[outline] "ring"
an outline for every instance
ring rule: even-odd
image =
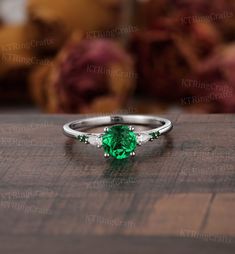
[[[113,116],[107,116],[95,117],[79,120],[73,121],[66,124],[63,127],[64,134],[69,137],[77,139],[81,142],[95,146],[99,148],[103,147],[104,151],[104,157],[107,158],[111,156],[119,160],[127,158],[131,156],[135,156],[135,152],[137,145],[142,145],[148,142],[157,139],[162,135],[170,131],[173,127],[172,123],[167,119],[162,118],[154,116],[136,115],[115,115]],[[100,133],[84,132],[84,129],[100,127],[105,125],[104,132]],[[141,131],[135,131],[135,128],[131,125],[140,125],[145,126],[152,127],[152,129]],[[159,124],[161,125],[159,128]]]

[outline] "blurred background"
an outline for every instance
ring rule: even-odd
[[[235,0],[176,0],[172,1],[166,0],[58,0],[0,0],[0,113],[81,113],[86,114],[93,113],[102,114],[111,113],[136,114],[180,112],[191,113],[235,113]]]

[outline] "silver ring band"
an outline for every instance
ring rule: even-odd
[[[161,136],[163,134],[164,134],[168,132],[172,129],[172,124],[170,120],[158,117],[153,116],[135,115],[124,115],[120,116],[111,116],[95,117],[79,120],[73,121],[66,124],[63,127],[65,135],[69,136],[67,137],[77,138],[78,136],[87,135],[87,136],[92,135],[99,136],[104,133],[89,133],[78,131],[79,128],[95,127],[105,125],[126,124],[149,125],[153,125],[164,124],[161,126],[147,131],[137,132],[140,133],[145,133],[149,134],[155,132],[159,132]]]
[[[142,145],[148,141],[151,141],[168,132],[173,128],[172,122],[167,119],[162,118],[154,116],[136,115],[113,115],[111,116],[107,116],[95,117],[79,120],[73,121],[68,123],[63,126],[64,133],[66,136],[78,139],[82,142],[100,147],[102,146],[102,139],[109,128],[107,126],[102,133],[95,133],[83,132],[82,129],[87,128],[97,127],[101,126],[122,125],[142,125],[154,127],[153,129],[142,131],[137,132],[130,126],[129,126],[129,130],[133,132],[136,136],[136,141],[138,145]],[[107,152],[105,157],[109,157],[108,156]],[[131,154],[134,155],[133,151]],[[159,124],[161,125],[159,128]]]

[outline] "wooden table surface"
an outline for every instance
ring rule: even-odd
[[[137,157],[126,161],[104,160],[102,151],[91,146],[69,140],[62,133],[62,125],[79,116],[46,116],[42,115],[20,116],[1,115],[0,120],[0,253],[34,254],[41,253],[89,253],[128,254],[163,253],[186,254],[193,253],[235,253],[235,115],[169,115],[165,116],[173,121],[174,128],[170,135],[138,148]]]

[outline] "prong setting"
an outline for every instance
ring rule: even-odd
[[[110,157],[111,156],[107,153],[105,153],[104,155],[104,159],[105,157],[106,159]]]
[[[109,131],[109,127],[105,127],[104,130],[105,134],[106,133]]]
[[[129,126],[129,130],[132,131],[136,130],[135,129],[133,126]]]
[[[142,142],[139,140],[138,139],[141,135],[142,134],[137,134],[137,145],[140,146],[142,145]]]
[[[131,157],[135,157],[136,155],[135,151],[134,153],[133,151],[130,155]]]
[[[170,131],[173,126],[170,120],[155,116],[136,115],[110,115],[112,116],[100,117],[94,117],[86,119],[85,123],[91,127],[96,127],[105,126],[103,128],[103,132],[99,133],[94,132],[84,132],[83,130],[84,124],[83,120],[77,120],[67,123],[63,127],[63,131],[66,136],[75,138],[82,143],[89,144],[98,148],[102,147],[104,150],[104,154],[105,158],[112,157],[119,160],[125,159],[131,156],[135,156],[136,146],[141,146],[148,142],[157,139],[162,135]],[[149,129],[147,130],[138,131],[138,128],[133,129],[132,124],[135,128],[136,125],[149,125]],[[161,122],[161,126],[151,129],[154,122]]]

